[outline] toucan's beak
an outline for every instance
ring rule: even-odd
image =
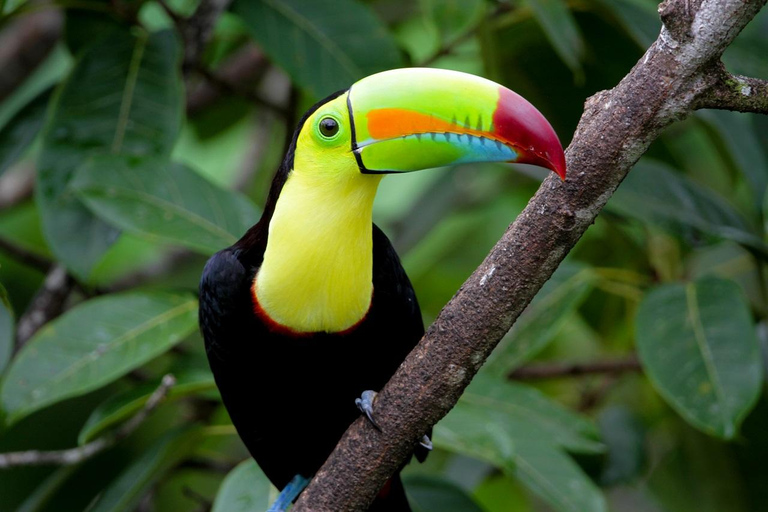
[[[409,68],[386,71],[364,78],[349,88],[348,105],[353,125],[352,146],[362,173],[383,173],[404,172],[468,162],[513,162],[533,164],[550,169],[565,180],[566,166],[563,150],[556,134],[544,116],[522,97],[497,83],[472,75],[454,71],[423,68]]]

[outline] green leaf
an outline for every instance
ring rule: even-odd
[[[757,337],[749,310],[741,291],[734,282],[717,278],[707,277],[691,283],[664,285],[647,294],[637,311],[636,336],[638,352],[647,374],[657,391],[691,424],[707,433],[730,440],[736,435],[739,425],[759,397],[762,381],[762,369]]]
[[[661,163],[642,160],[618,189],[608,204],[609,210],[652,224],[658,225],[674,233],[686,235],[708,235],[715,238],[733,240],[768,257],[768,246],[764,243],[757,227],[750,224],[728,203],[716,193],[693,182],[683,175],[675,173]]]
[[[132,292],[93,299],[74,308],[38,331],[14,360],[6,376],[2,390],[2,404],[8,414],[8,422],[13,423],[25,416],[50,404],[94,390],[118,378],[162,353],[196,329],[197,321],[197,301],[189,294],[175,294],[163,292],[142,293]]]
[[[81,278],[86,278],[91,269],[117,237],[118,231],[97,218],[81,204],[68,187],[76,169],[91,156],[102,153],[129,155],[143,157],[169,155],[181,126],[183,92],[180,71],[180,51],[178,42],[171,32],[151,34],[138,30],[136,35],[120,32],[113,33],[81,53],[70,76],[59,88],[52,117],[48,123],[38,164],[37,183],[37,199],[41,212],[44,233],[55,255]],[[103,169],[105,176],[110,169]]]
[[[34,140],[43,125],[46,111],[51,94],[51,90],[46,90],[14,115],[7,124],[0,129],[0,176],[22,156],[24,152]]]
[[[420,4],[422,12],[440,34],[442,39],[449,43],[461,36],[481,21],[487,10],[487,3],[483,0],[420,0]]]
[[[384,25],[367,6],[352,0],[236,0],[231,10],[243,18],[251,35],[274,62],[283,68],[298,85],[306,89],[317,98],[323,97],[337,90],[348,88],[356,81],[370,74],[387,69],[400,67],[402,63],[399,51]]]
[[[70,481],[70,477],[80,468],[76,465],[71,465],[58,468],[27,496],[23,503],[14,511],[18,512],[38,512],[45,509],[46,505],[49,505],[58,491]]]
[[[202,436],[202,428],[197,427],[185,428],[170,431],[150,447],[134,462],[125,470],[101,493],[94,504],[88,508],[88,512],[115,512],[133,510],[149,488],[156,481],[165,473],[188,455],[199,442]]]
[[[106,155],[89,160],[76,174],[71,187],[86,205],[100,217],[120,229],[163,241],[182,245],[205,254],[211,254],[234,243],[246,230],[258,220],[258,212],[253,204],[242,195],[219,188],[184,165],[159,159],[133,160],[118,156]],[[108,168],[111,172],[103,173]]]
[[[149,398],[159,385],[159,381],[144,384],[113,396],[93,410],[78,436],[78,443],[82,445],[94,439],[108,429],[130,418],[143,408]],[[176,382],[167,394],[167,398],[177,398],[197,394],[203,391],[215,389],[215,384],[211,372],[201,370],[175,373]]]
[[[271,500],[271,493],[277,496],[266,476],[253,459],[249,458],[238,465],[224,479],[214,502],[212,512],[248,512],[265,510],[269,507]]]
[[[584,42],[577,24],[573,16],[564,0],[526,0],[534,15],[554,49],[566,65],[578,76],[582,76],[581,62],[584,51]]]
[[[463,396],[455,408],[435,426],[433,439],[437,446],[447,450],[461,453],[490,462],[517,479],[525,486],[545,500],[559,512],[600,512],[606,509],[605,501],[599,490],[568,456],[558,447],[550,432],[546,432],[536,420],[526,421],[527,413],[521,409],[519,415],[511,408],[498,410],[498,404],[482,404],[466,403]],[[556,422],[545,418],[545,424]],[[562,428],[568,428],[568,423],[562,423]],[[500,387],[505,385],[496,383]]]
[[[712,110],[704,110],[698,113],[722,139],[729,151],[731,157],[749,184],[756,204],[761,207],[768,184],[768,160],[762,150],[761,143],[758,139],[754,125],[751,117],[741,113]]]
[[[537,441],[535,437],[516,445],[514,476],[530,490],[544,499],[556,510],[564,512],[600,512],[608,510],[601,492],[572,459],[561,451],[548,444]]]
[[[646,466],[646,445],[645,430],[639,418],[629,409],[623,406],[609,406],[600,413],[599,422],[603,440],[608,448],[606,461],[599,480],[602,486],[613,486],[624,483],[630,483],[634,480],[640,478]]]
[[[413,475],[402,478],[410,506],[414,512],[482,512],[482,508],[474,502],[472,498],[456,485],[444,479],[425,475]]]
[[[472,382],[460,399],[459,404],[486,411],[502,421],[506,430],[514,437],[517,432],[526,433],[532,429],[555,445],[577,453],[602,453],[605,447],[598,441],[599,433],[595,424],[551,400],[544,394],[535,388],[522,384],[500,381],[481,372]]]
[[[15,336],[15,322],[12,308],[7,296],[7,292],[4,287],[0,283],[0,375],[10,360],[14,346]]]
[[[501,376],[520,366],[540,353],[555,337],[572,312],[582,304],[593,287],[595,276],[590,269],[575,265],[563,265],[542,288],[509,332],[494,351],[487,365],[488,371]]]

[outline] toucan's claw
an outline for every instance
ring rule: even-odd
[[[267,512],[283,512],[287,511],[291,504],[293,502],[309,483],[309,479],[297,474],[283,489],[273,504],[268,508]]]
[[[430,451],[434,450],[433,449],[433,444],[430,438],[426,433],[422,438],[419,444],[427,450]]]
[[[377,430],[381,431],[382,429],[375,420],[373,414],[373,403],[377,395],[375,391],[371,390],[367,390],[362,393],[361,397],[355,400],[355,404],[358,408],[367,418],[370,422]]]

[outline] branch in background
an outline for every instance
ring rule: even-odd
[[[0,469],[23,466],[58,465],[72,465],[85,461],[127,437],[136,430],[139,426],[162,401],[167,396],[169,389],[175,385],[176,380],[173,375],[167,374],[162,379],[160,385],[149,398],[142,409],[118,429],[82,446],[70,449],[49,451],[39,451],[35,450],[4,453],[0,454]]]
[[[216,88],[222,93],[234,94],[242,97],[252,102],[257,105],[265,107],[275,112],[284,117],[288,116],[287,109],[268,100],[260,95],[249,87],[244,87],[241,83],[229,80],[223,76],[200,65],[196,71],[210,84]]]
[[[174,20],[178,25],[185,43],[184,70],[193,70],[201,60],[204,50],[212,35],[215,24],[222,12],[226,10],[232,0],[201,0],[196,10],[189,18],[181,20]]]
[[[238,89],[251,89],[257,85],[268,68],[268,62],[262,53],[253,45],[246,45],[218,67],[215,74],[216,82],[205,80],[192,84],[188,86],[187,104],[186,108],[188,116],[193,116],[211,105],[221,97],[223,92],[228,92],[232,87],[217,85],[218,81],[228,84],[237,84]]]
[[[57,264],[50,269],[41,288],[35,296],[26,312],[19,319],[14,353],[17,353],[39,328],[62,313],[67,299],[76,284],[63,265]]]
[[[21,264],[32,267],[44,273],[48,273],[54,263],[49,259],[27,250],[3,238],[0,238],[0,250],[20,262]]]
[[[729,74],[722,64],[718,63],[713,74],[715,82],[697,98],[694,105],[694,109],[715,109],[764,114],[768,114],[768,81],[761,79]]]
[[[3,30],[0,40],[0,92],[0,102],[10,95],[37,67],[48,55],[60,38],[63,30],[63,15],[59,9],[47,9],[21,17]]]
[[[482,263],[441,312],[418,345],[378,395],[373,409],[382,431],[378,431],[364,417],[355,421],[295,504],[294,512],[348,510],[365,510],[385,482],[405,462],[424,433],[451,410],[476,372],[530,301],[591,224],[634,164],[667,126],[689,115],[696,100],[710,84],[711,63],[718,60],[727,46],[764,5],[766,0],[668,0],[659,7],[667,20],[682,17],[688,22],[675,24],[675,31],[664,29],[639,62],[613,90],[600,92],[588,99],[574,138],[566,153],[568,177],[564,182],[550,174],[528,205]]]
[[[14,206],[32,197],[34,182],[34,169],[32,165],[22,165],[17,169],[5,172],[0,178],[0,211]]]
[[[508,378],[515,380],[532,380],[582,376],[598,374],[618,374],[628,372],[638,372],[643,370],[636,355],[628,358],[584,363],[543,363],[521,367],[509,373]]]

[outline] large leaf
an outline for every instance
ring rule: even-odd
[[[644,49],[651,45],[658,37],[661,26],[661,22],[657,13],[658,3],[654,0],[598,0],[598,2],[604,5],[606,9],[610,10],[613,15],[619,19],[640,47]]]
[[[605,447],[597,440],[599,436],[597,427],[590,421],[561,406],[536,389],[527,385],[509,382],[502,382],[482,372],[472,382],[459,401],[460,406],[488,412],[503,422],[505,431],[513,437],[519,432],[524,434],[534,429],[542,439],[546,439],[554,445],[562,447],[572,452],[587,453],[602,453]]]
[[[458,404],[434,429],[434,441],[439,447],[485,460],[495,465],[540,496],[558,511],[567,512],[600,512],[605,510],[605,502],[600,492],[592,482],[558,446],[551,433],[543,429],[541,424],[561,422],[560,427],[567,429],[569,425],[563,417],[553,420],[546,419],[544,423],[535,420],[526,422],[527,414],[523,409],[518,412],[495,403],[482,404],[468,403],[462,398]],[[504,387],[499,382],[496,387]]]
[[[50,90],[46,90],[23,108],[0,130],[0,175],[12,165],[24,152],[33,141],[42,127],[44,120],[47,106],[51,95]]]
[[[653,224],[657,224],[675,233],[699,236],[703,235],[732,240],[758,252],[768,257],[768,246],[764,243],[757,227],[749,223],[728,203],[716,193],[693,182],[681,174],[675,173],[662,164],[645,160],[640,162],[619,188],[608,204],[610,210]]]
[[[135,35],[124,32],[114,32],[82,53],[68,79],[60,86],[53,115],[48,125],[38,165],[37,199],[41,210],[44,233],[58,259],[81,278],[86,277],[93,266],[117,237],[118,231],[97,218],[67,189],[75,170],[92,155],[102,153],[120,154],[141,157],[169,155],[180,128],[183,94],[180,73],[180,52],[178,42],[171,32],[163,32],[149,35],[138,30]],[[103,169],[105,176],[111,169]]]
[[[755,199],[755,204],[761,208],[768,181],[768,161],[756,133],[751,117],[742,113],[711,110],[704,110],[698,114],[719,134],[729,151],[731,157],[747,181]]]
[[[30,340],[11,365],[2,388],[2,403],[11,423],[47,405],[93,390],[118,378],[167,350],[194,330],[197,323],[197,302],[192,295],[160,292],[145,293],[133,292],[90,300],[75,308],[45,326]]]
[[[150,382],[109,398],[108,400],[93,410],[78,436],[78,443],[84,444],[94,439],[104,431],[131,417],[143,408],[149,398],[158,386],[160,382]],[[191,395],[216,388],[210,371],[199,370],[174,373],[177,381],[167,394],[168,398],[177,398]]]
[[[527,0],[536,18],[553,47],[565,64],[575,73],[581,74],[581,61],[584,51],[584,43],[577,24],[567,5],[564,0]]]
[[[252,36],[273,61],[285,69],[295,82],[318,98],[323,97],[337,90],[346,88],[359,79],[375,72],[398,67],[402,64],[399,52],[386,28],[367,6],[352,0],[236,0],[231,10],[243,18]]]
[[[266,476],[253,459],[249,458],[233,469],[223,481],[213,505],[213,512],[248,512],[266,510],[270,503],[271,485]]]
[[[84,203],[99,216],[120,229],[168,242],[183,245],[206,254],[211,254],[235,242],[258,218],[258,212],[252,203],[242,195],[219,188],[185,166],[160,159],[133,160],[118,156],[106,155],[91,160],[78,171],[71,186]],[[107,168],[111,171],[107,174],[102,171]]]
[[[420,0],[419,4],[426,19],[431,23],[436,31],[440,33],[441,39],[449,44],[461,37],[469,30],[476,26],[486,13],[488,6],[484,0]]]
[[[574,265],[563,265],[542,288],[507,335],[503,339],[493,353],[488,364],[488,370],[498,375],[503,375],[527,362],[542,350],[551,342],[571,313],[579,307],[593,287],[594,275],[590,269]]]
[[[739,287],[730,281],[709,277],[691,283],[663,285],[646,295],[637,312],[636,336],[638,352],[646,372],[656,389],[689,423],[710,434],[729,439],[735,437],[739,425],[759,397],[762,383],[762,367],[757,337],[748,307]]]
[[[88,512],[117,512],[129,510],[134,510],[146,491],[154,482],[191,452],[202,437],[202,429],[198,427],[192,427],[173,430],[162,437],[124,471],[99,496],[94,504],[88,508]]]
[[[15,322],[12,308],[7,296],[5,288],[0,284],[0,375],[3,371],[10,360],[14,345],[15,333]]]
[[[415,475],[402,478],[410,506],[414,512],[482,512],[482,508],[473,501],[461,488],[446,480],[432,476],[420,475]]]

